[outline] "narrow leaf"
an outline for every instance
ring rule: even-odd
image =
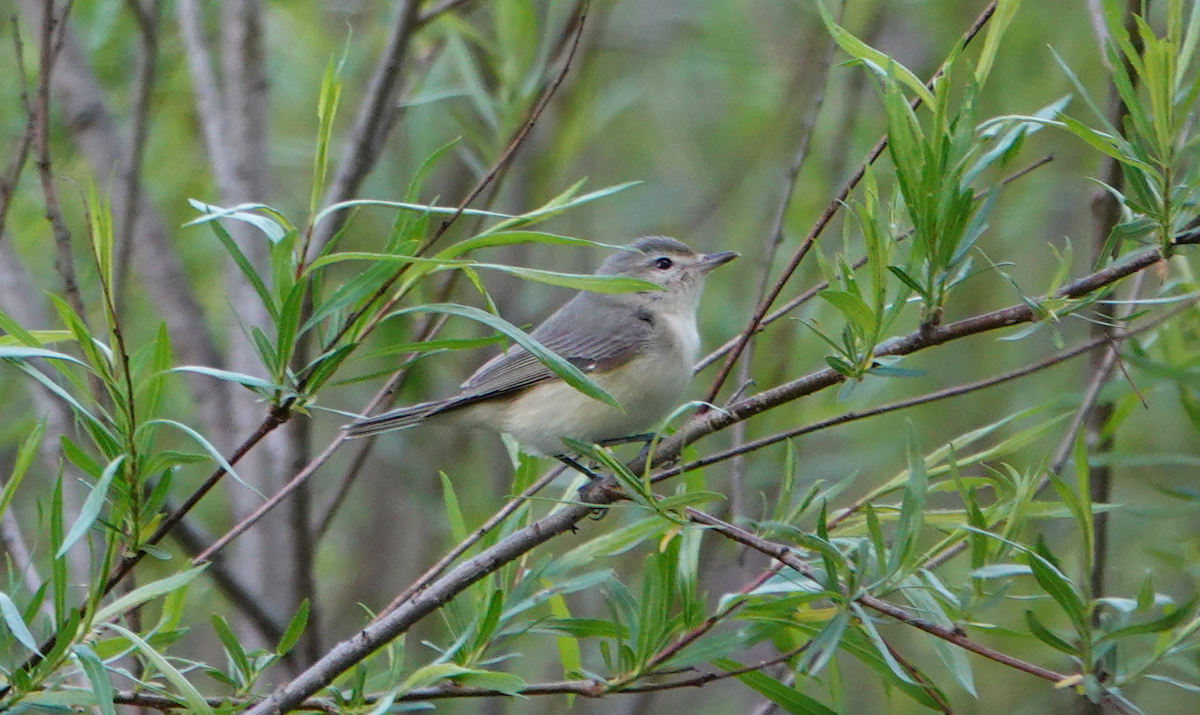
[[[80,514],[68,532],[55,558],[60,558],[81,538],[85,535],[98,518],[106,499],[109,487],[119,468],[125,459],[126,455],[120,455],[108,464],[97,483],[90,492],[80,510]]]

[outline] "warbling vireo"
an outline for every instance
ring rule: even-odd
[[[700,347],[696,316],[704,281],[709,271],[737,257],[732,251],[701,255],[674,238],[651,236],[638,239],[602,262],[596,275],[630,276],[661,285],[663,290],[616,294],[580,292],[531,332],[531,337],[581,370],[619,402],[623,412],[587,396],[565,383],[523,347],[513,346],[481,366],[450,398],[399,408],[344,427],[351,438],[372,435],[425,422],[478,427],[509,434],[533,453],[561,458],[570,451],[561,440],[565,437],[588,443],[612,442],[646,430],[676,407],[691,378]]]

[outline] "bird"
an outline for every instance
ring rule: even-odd
[[[626,293],[579,292],[531,332],[530,337],[578,368],[619,403],[622,410],[583,394],[562,380],[526,349],[515,344],[483,364],[448,398],[401,407],[342,427],[349,437],[363,437],[426,423],[481,428],[510,435],[530,454],[557,458],[576,467],[564,438],[597,445],[635,440],[677,406],[691,379],[700,346],[696,316],[705,280],[712,270],[738,257],[737,252],[697,253],[680,240],[663,236],[644,236],[604,259],[595,275],[635,277],[655,284],[661,289]]]

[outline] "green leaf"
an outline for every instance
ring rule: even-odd
[[[248,203],[228,208],[224,208],[208,204],[192,199],[187,199],[190,205],[205,215],[184,224],[185,228],[226,218],[237,220],[253,226],[261,231],[271,243],[279,243],[292,227],[283,225],[272,217],[278,215],[273,209],[263,204]],[[271,216],[262,215],[248,212],[256,210],[266,210]]]
[[[520,694],[527,684],[525,680],[516,675],[507,673],[473,669],[462,674],[451,676],[451,680],[458,685],[464,687],[475,687],[494,691],[505,695],[514,696]]]
[[[100,623],[101,627],[109,628],[128,640],[147,660],[158,671],[178,690],[184,701],[195,715],[214,715],[213,710],[191,682],[162,655],[136,634],[125,628],[113,623]]]
[[[573,619],[564,596],[556,593],[547,599],[547,605],[554,618],[539,623],[537,627],[550,630],[561,629],[562,635],[556,635],[555,641],[564,678],[569,678],[582,671],[582,660],[581,649],[578,639],[584,637],[611,637],[613,633],[604,631],[611,625],[608,621],[593,619]]]
[[[40,651],[36,640],[28,628],[18,608],[9,596],[5,592],[0,592],[0,615],[8,629],[19,642],[32,652],[40,655]]]
[[[1023,575],[1032,575],[1032,570],[1029,566],[1021,564],[994,564],[981,567],[972,571],[971,576],[978,579],[984,579],[1005,578]]]
[[[572,549],[553,562],[550,573],[565,573],[592,563],[598,559],[619,555],[628,551],[652,536],[660,534],[668,525],[658,519],[646,518],[603,534]]]
[[[890,649],[877,630],[872,619],[856,602],[851,602],[850,607],[857,617],[859,625],[868,638],[875,647],[879,655],[888,666],[893,675],[902,682],[910,684],[915,684],[913,680],[902,665],[896,660]]]
[[[91,369],[87,363],[64,353],[44,349],[21,346],[0,346],[0,359],[26,360],[40,358],[70,362]]]
[[[643,280],[626,276],[570,274],[523,267],[492,264],[475,264],[475,268],[496,270],[527,280],[584,291],[603,293],[621,293],[663,290],[662,286]]]
[[[976,63],[974,78],[976,83],[982,85],[989,75],[999,48],[1000,41],[1021,3],[1020,0],[999,0],[995,11],[990,19],[982,50]]]
[[[920,296],[925,297],[929,296],[927,290],[903,269],[897,266],[887,266],[889,271]]]
[[[604,198],[642,183],[638,181],[627,182],[608,187],[579,196],[574,195],[584,182],[580,181],[542,206],[534,210],[498,223],[484,232],[488,234],[541,222],[577,206]]]
[[[185,587],[201,573],[206,569],[207,565],[202,565],[143,585],[124,595],[97,611],[94,621],[99,622],[111,620],[122,616],[133,609],[156,598],[176,591]]]
[[[873,337],[878,324],[877,317],[868,305],[857,295],[846,291],[830,290],[824,290],[819,293],[820,297],[828,302],[840,311],[850,323],[854,325],[864,336]]]
[[[911,556],[917,552],[918,542],[923,522],[924,510],[929,483],[925,460],[920,448],[915,427],[910,424],[908,432],[908,476],[899,517],[893,539],[893,545],[887,564],[888,576],[893,575],[912,566]]]
[[[1172,608],[1166,611],[1163,616],[1142,623],[1138,623],[1116,629],[1105,634],[1100,638],[1098,642],[1113,641],[1132,636],[1156,633],[1171,630],[1188,618],[1195,606],[1197,600],[1193,599],[1190,603],[1176,608]]]
[[[9,478],[0,492],[0,517],[4,514],[10,504],[28,469],[35,457],[45,431],[45,419],[38,422],[32,431],[26,436],[18,450],[15,458],[12,471]]]
[[[428,205],[406,202],[400,202],[366,199],[355,199],[336,203],[321,210],[312,222],[314,227],[330,215],[339,211],[360,206],[369,206],[398,209],[400,210],[444,216],[452,216],[460,213],[459,209],[452,207]],[[477,216],[507,219],[513,219],[512,215],[483,210],[466,208],[460,211],[463,216]]]
[[[388,317],[411,313],[443,313],[468,318],[484,324],[504,334],[533,355],[557,376],[583,394],[623,411],[618,402],[573,365],[531,338],[528,334],[499,317],[477,308],[455,304],[444,303],[415,306],[393,312]]]
[[[624,250],[623,246],[604,243],[590,240],[534,231],[513,230],[492,232],[461,241],[444,249],[437,254],[438,259],[452,259],[471,251],[500,246],[531,243],[554,245],[567,245],[583,247],[599,247],[611,250]]]
[[[68,330],[44,330],[22,331],[22,335],[18,336],[11,329],[15,324],[6,324],[0,321],[0,329],[10,334],[0,336],[0,346],[9,347],[25,346],[33,347],[61,342],[74,341],[74,335]]]
[[[215,632],[224,647],[227,654],[237,671],[245,677],[251,673],[252,669],[244,649],[236,636],[222,617],[217,614],[212,614],[212,624]]]
[[[889,70],[901,82],[916,94],[925,103],[931,107],[935,104],[933,96],[922,81],[908,69],[898,64],[888,55],[870,46],[838,25],[822,1],[816,4],[822,16],[822,20],[835,42],[847,53],[884,77],[888,76]]]
[[[243,385],[260,394],[268,396],[283,390],[283,387],[265,379],[241,373],[203,366],[182,366],[171,368],[170,372],[187,372],[204,375],[225,381]]]
[[[1032,551],[1026,551],[1027,562],[1031,569],[1035,578],[1044,591],[1056,601],[1073,623],[1078,633],[1082,635],[1088,631],[1087,618],[1087,610],[1070,580],[1055,566],[1047,559]]]
[[[778,680],[758,671],[751,671],[736,676],[740,681],[792,715],[837,715],[837,713],[823,704]],[[729,672],[739,670],[744,666],[733,659],[721,658],[713,661],[713,665]]]
[[[309,216],[315,215],[320,197],[324,189],[328,168],[328,153],[342,88],[341,74],[342,62],[336,63],[331,58],[327,65],[322,80],[317,108],[318,126],[316,150],[314,156],[310,196]]]
[[[98,706],[102,715],[117,715],[113,701],[114,691],[108,672],[103,663],[93,650],[85,644],[78,644],[71,647],[73,654],[77,657],[82,668],[91,685],[91,689],[95,699],[94,705]]]
[[[304,599],[300,604],[281,637],[276,649],[278,655],[283,655],[291,651],[298,641],[306,626],[310,609],[309,599]]]
[[[124,461],[127,455],[120,455],[109,463],[105,468],[99,480],[81,506],[79,515],[67,534],[55,557],[60,558],[81,538],[88,532],[99,516],[107,497],[108,489],[120,466]]]
[[[467,529],[460,505],[452,483],[448,476],[443,472],[439,472],[443,490],[443,497],[448,521],[453,542],[460,543],[467,538]]]
[[[1031,633],[1042,642],[1059,651],[1074,656],[1078,656],[1079,649],[1060,638],[1047,628],[1041,624],[1032,611],[1026,609],[1025,614],[1026,623]]]
[[[163,419],[145,421],[138,431],[157,425],[165,425],[177,428],[193,438],[230,476],[254,492],[259,493],[253,487],[241,479],[231,465],[214,445],[194,429],[182,423],[173,420]]]
[[[263,305],[273,319],[277,316],[277,308],[266,285],[256,269],[225,229],[217,222],[212,220],[214,216],[200,219],[193,223],[204,221],[211,221],[210,228],[237,266],[243,275],[259,297]]]

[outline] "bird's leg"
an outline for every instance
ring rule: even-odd
[[[600,477],[592,471],[581,464],[577,461],[565,455],[555,455],[555,458],[574,470],[585,476],[593,482],[599,481]]]
[[[596,444],[603,447],[613,446],[637,442],[648,444],[654,439],[655,433],[641,433],[632,435],[598,441]]]
[[[651,444],[657,435],[654,433],[642,433],[632,435],[599,441],[597,445],[605,447],[638,442],[643,443],[642,448],[637,457],[638,461],[645,461],[648,457]]]

